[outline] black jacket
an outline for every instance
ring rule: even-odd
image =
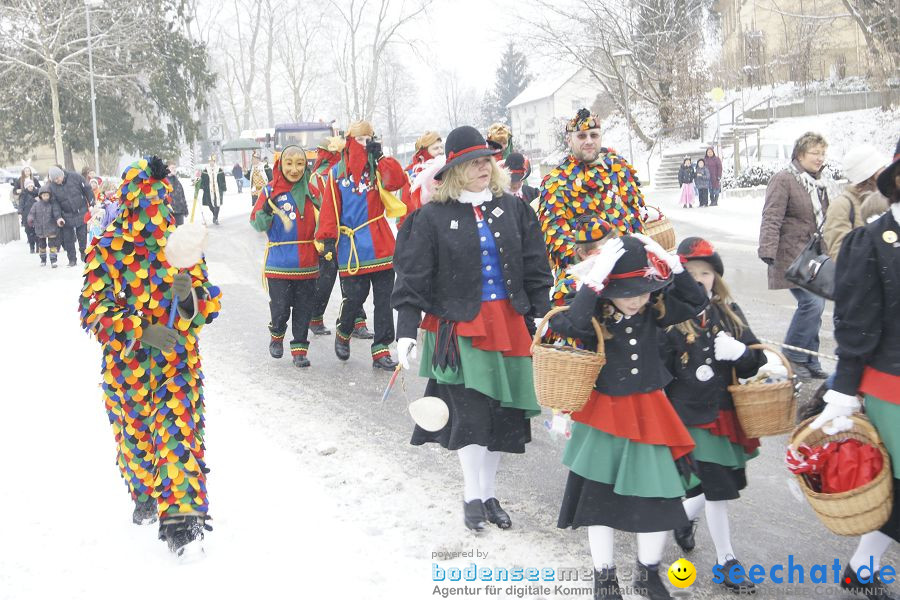
[[[91,188],[80,174],[64,170],[65,175],[61,184],[49,181],[45,184],[51,191],[52,199],[58,203],[64,220],[67,227],[76,227],[84,225],[84,217],[93,201],[93,194]]]
[[[34,203],[27,217],[34,228],[36,236],[40,238],[49,237],[55,237],[59,235],[59,228],[56,221],[61,217],[61,211],[59,206],[56,201],[52,200],[46,202],[39,200]]]
[[[603,308],[607,301],[602,301],[597,293],[586,284],[576,293],[568,311],[557,314],[551,320],[551,329],[562,336],[581,339],[587,349],[596,350],[598,340],[590,318],[595,316],[613,336],[605,341],[606,363],[596,380],[595,389],[602,393],[613,396],[621,396],[639,393],[646,393],[664,388],[673,378],[665,366],[660,351],[661,328],[694,318],[706,307],[708,301],[704,288],[685,271],[674,276],[674,282],[662,290],[651,295],[650,304],[635,316],[627,317],[615,310],[611,316],[603,317]],[[663,296],[665,315],[661,318],[653,305],[659,294]]]
[[[172,186],[171,199],[171,204],[174,214],[179,215],[187,215],[189,212],[183,187],[176,175],[170,175],[167,179],[168,183]]]
[[[753,377],[766,362],[764,351],[747,349],[737,361],[716,361],[714,351],[714,340],[719,331],[734,334],[723,321],[721,313],[715,304],[710,304],[706,311],[705,328],[696,317],[692,322],[697,337],[691,344],[687,342],[685,334],[673,327],[665,333],[663,349],[667,369],[675,378],[666,386],[666,393],[685,425],[689,426],[710,423],[716,419],[720,410],[734,410],[733,399],[726,388],[733,383],[732,369],[736,370],[737,378]],[[760,343],[749,327],[744,327],[741,336],[734,336],[748,346]],[[705,365],[712,369],[712,377],[704,381],[698,379],[698,370]],[[745,324],[746,319],[737,304],[731,304],[732,308]]]
[[[218,190],[218,198],[213,201],[210,190],[210,180],[208,171],[205,167],[201,173],[199,188],[203,193],[203,205],[208,206],[221,206],[223,202],[224,194],[227,190],[226,185],[226,178],[223,170],[219,167],[216,175]]]
[[[900,376],[900,282],[900,227],[890,211],[873,222],[850,232],[844,240],[836,264],[835,284],[834,331],[839,357],[833,389],[848,395],[856,395],[864,368],[868,366],[888,374]]]
[[[24,227],[27,223],[27,218],[32,207],[38,200],[38,194],[39,190],[37,186],[30,191],[26,188],[21,190],[18,201],[18,210],[21,216],[21,221]]]
[[[392,296],[392,305],[398,312],[397,336],[415,338],[422,311],[450,321],[465,322],[475,319],[481,307],[482,275],[480,243],[476,219],[472,206],[452,200],[444,203],[431,202],[407,216],[398,233],[394,259],[396,281]],[[510,303],[519,314],[530,316],[543,316],[549,309],[549,289],[552,283],[545,245],[536,216],[528,205],[510,194],[505,194],[481,205],[483,215],[494,236],[502,267],[502,274]]]
[[[682,165],[679,169],[678,178],[679,184],[692,183],[695,178],[695,171],[693,166],[686,166]]]

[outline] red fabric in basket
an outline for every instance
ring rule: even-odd
[[[883,457],[878,447],[853,439],[836,442],[828,442],[820,446],[800,445],[795,453],[789,449],[786,460],[789,469],[792,473],[803,475],[813,491],[831,494],[844,492],[859,488],[873,480],[883,469]]]

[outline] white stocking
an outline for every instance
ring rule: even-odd
[[[727,501],[707,501],[705,507],[708,528],[716,549],[718,564],[723,565],[730,557],[734,559],[734,552],[731,544],[729,519],[727,508]]]
[[[588,535],[591,554],[595,569],[600,571],[606,568],[611,568],[615,566],[614,559],[614,529],[604,526],[588,526]]]
[[[659,564],[661,560],[669,531],[661,531],[663,532],[639,533],[636,534],[637,540],[637,547],[638,561],[645,566],[651,566]]]
[[[483,499],[480,484],[480,473],[484,459],[487,450],[485,446],[472,444],[462,447],[457,451],[463,471],[464,487],[463,499],[466,503],[476,499]]]
[[[857,549],[850,561],[850,566],[856,571],[863,565],[868,566],[870,557],[873,559],[873,570],[878,571],[881,566],[880,562],[881,558],[890,545],[893,539],[879,531],[874,531],[861,536]]]
[[[685,499],[683,502],[683,506],[689,520],[693,521],[699,514],[705,503],[705,494],[700,494],[700,495]]]
[[[502,454],[501,452],[486,450],[483,460],[479,478],[480,482],[481,498],[485,500],[492,498],[496,498],[495,487],[495,483],[496,475]]]

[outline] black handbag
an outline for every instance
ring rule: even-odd
[[[818,228],[802,251],[794,260],[785,272],[785,278],[790,282],[814,294],[829,300],[834,300],[835,274],[835,263],[828,254],[822,252],[822,227]]]

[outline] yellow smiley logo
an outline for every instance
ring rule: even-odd
[[[692,585],[696,578],[697,572],[695,566],[688,560],[682,558],[671,564],[668,570],[668,577],[671,584],[678,588],[686,588]]]

